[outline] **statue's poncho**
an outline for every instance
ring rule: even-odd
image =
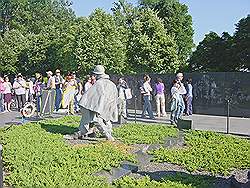
[[[79,102],[79,106],[91,111],[94,112],[98,113],[105,121],[111,121],[115,122],[118,121],[118,111],[117,106],[118,94],[116,86],[113,82],[109,80],[109,75],[105,75],[101,77],[103,78],[98,79],[94,85],[85,93],[83,95],[80,101]]]

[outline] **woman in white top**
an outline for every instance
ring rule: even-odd
[[[144,82],[142,87],[141,88],[141,93],[143,96],[144,104],[143,106],[142,117],[145,117],[146,110],[148,112],[150,119],[154,119],[153,111],[152,110],[152,106],[150,101],[151,99],[151,95],[152,89],[150,85],[150,80],[151,80],[149,76],[150,75],[144,75]]]
[[[17,98],[18,106],[18,110],[19,112],[26,102],[26,95],[25,97],[26,91],[26,87],[27,89],[26,83],[21,74],[18,74],[16,80],[14,81],[13,88],[15,91],[16,96]]]
[[[10,82],[9,83],[9,79],[6,75],[4,78],[5,83],[4,81],[3,85],[5,89],[3,93],[4,95],[4,101],[5,111],[9,111],[9,112],[11,111],[10,106],[12,98],[12,96],[11,92],[12,86]]]

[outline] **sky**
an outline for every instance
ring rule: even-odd
[[[228,32],[232,35],[235,30],[235,24],[242,18],[247,16],[250,12],[250,0],[180,0],[181,3],[186,4],[189,8],[189,14],[193,17],[194,38],[195,45],[202,41],[205,35],[211,31],[213,31],[220,35],[224,32]],[[101,8],[108,12],[112,12],[110,10],[113,6],[113,2],[116,0],[72,0],[73,4],[72,7],[75,12],[77,16],[89,16],[93,10],[97,8]],[[137,3],[137,0],[128,0],[126,1],[135,4]]]

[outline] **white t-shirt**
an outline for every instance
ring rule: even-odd
[[[26,84],[27,83],[23,80],[19,81],[15,81],[13,85],[13,87],[15,90],[16,95],[22,95],[26,93],[26,87],[25,89]]]
[[[143,94],[146,95],[150,95],[150,93],[152,90],[152,89],[149,82],[147,81],[143,83],[143,88],[145,93]]]
[[[175,94],[179,94],[179,89],[175,87],[172,87],[171,90],[171,95],[173,96]]]
[[[3,93],[4,94],[6,94],[11,93],[11,89],[12,87],[10,82],[4,82],[3,85],[5,89]]]
[[[188,84],[188,91],[187,95],[191,97],[193,97],[193,96],[192,92],[193,88],[191,84]]]
[[[84,92],[85,92],[93,85],[89,82],[86,82],[84,86]]]
[[[179,94],[183,95],[187,93],[186,89],[183,83],[180,83]]]

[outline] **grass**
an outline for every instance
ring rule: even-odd
[[[171,126],[168,126],[160,124],[145,124],[137,123],[139,124],[129,123],[113,130],[113,133],[116,138],[127,144],[146,144],[163,143],[167,136],[168,137],[177,137],[178,133],[178,129],[175,128]]]
[[[154,162],[167,162],[176,164],[184,166],[187,170],[191,172],[195,171],[202,170],[210,172],[215,175],[216,174],[228,175],[232,170],[237,169],[245,169],[250,168],[250,141],[246,139],[242,139],[237,137],[206,131],[188,131],[185,135],[185,141],[188,147],[182,148],[173,148],[175,149],[162,148],[155,150],[149,153],[154,155]]]

